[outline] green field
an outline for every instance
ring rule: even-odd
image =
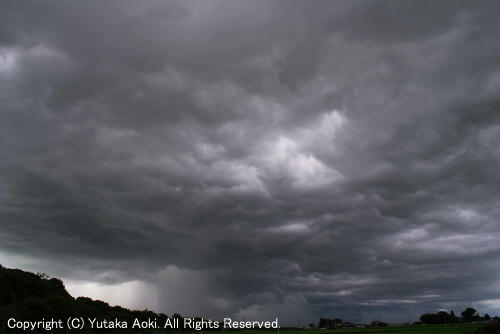
[[[292,330],[294,329],[286,330],[280,330],[279,334],[346,334],[350,333],[361,334],[369,333],[376,334],[431,334],[461,334],[472,331],[479,327],[483,326],[483,324],[477,324],[468,323],[464,324],[442,325],[400,326],[393,326],[374,328],[352,328],[329,330]],[[278,330],[266,331],[253,331],[257,334],[276,334]],[[241,334],[246,331],[223,331],[224,334]]]

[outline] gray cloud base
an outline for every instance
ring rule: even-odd
[[[369,320],[381,317],[390,321],[412,321],[418,313],[474,306],[483,312],[499,313],[499,197],[500,125],[499,100],[500,82],[498,2],[323,1],[139,2],[30,2],[4,1],[0,7],[0,216],[0,249],[4,257],[27,256],[47,272],[74,279],[113,284],[131,281],[143,281],[159,290],[158,311],[214,316],[233,315],[242,318],[273,318],[277,314],[290,323],[334,315],[353,320]]]

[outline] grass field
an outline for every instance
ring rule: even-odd
[[[479,327],[483,326],[483,324],[475,324],[467,323],[465,324],[439,325],[402,326],[393,326],[374,328],[351,328],[331,330],[280,330],[280,334],[346,334],[350,333],[361,334],[406,334],[462,334],[474,330]],[[276,334],[278,330],[266,331],[254,331],[258,334]],[[223,331],[224,334],[241,334],[245,331]]]

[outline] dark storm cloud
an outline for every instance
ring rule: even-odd
[[[499,207],[500,115],[498,111],[500,82],[498,4],[494,2],[327,1],[135,2],[13,2],[3,2],[0,8],[0,90],[1,116],[0,233],[2,261],[63,276],[71,282],[87,281],[135,291],[139,305],[163,311],[216,316],[232,314],[243,319],[279,316],[293,324],[299,315],[304,321],[334,314],[357,321],[381,317],[391,321],[406,321],[420,312],[476,306],[480,311],[498,312]],[[160,298],[155,302],[144,298],[159,290]]]

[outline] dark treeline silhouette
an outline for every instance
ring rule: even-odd
[[[130,329],[134,320],[144,321],[148,319],[157,319],[159,324],[165,323],[168,316],[162,313],[158,314],[148,310],[139,311],[117,306],[111,306],[105,302],[84,297],[73,298],[67,291],[62,281],[56,278],[50,278],[44,274],[36,274],[16,269],[9,269],[0,265],[0,333],[24,332],[20,330],[7,329],[7,319],[13,318],[20,320],[36,321],[53,318],[64,319],[71,317],[95,318],[99,320],[119,319],[128,323],[129,328],[115,330],[124,333],[130,333],[135,332],[148,333],[152,331],[141,329]],[[79,333],[83,333],[96,331],[87,327]],[[67,329],[59,331],[55,330],[49,332],[62,332],[67,333]],[[108,329],[103,329],[99,332],[113,331]],[[172,316],[182,318],[178,313]]]
[[[460,316],[456,316],[453,310],[449,313],[445,311],[440,311],[435,314],[424,314],[420,316],[420,321],[426,324],[448,324],[465,322],[469,322],[490,321],[498,322],[499,318],[495,316],[494,318],[487,314],[480,316],[475,309],[469,307],[462,311]]]
[[[475,309],[469,307],[461,312],[460,316],[456,316],[453,310],[449,313],[445,311],[440,311],[434,314],[424,314],[420,316],[420,323],[429,324],[450,324],[474,322],[492,322],[493,324],[485,328],[496,328],[500,327],[500,318],[496,316],[492,318],[488,313],[481,317]],[[324,329],[344,328],[355,327],[378,327],[387,326],[388,324],[381,321],[373,321],[369,324],[358,324],[356,325],[349,322],[343,323],[342,319],[338,318],[331,319],[322,317],[319,321],[317,327]],[[487,333],[485,332],[477,331],[477,333]],[[493,333],[500,334],[500,331]],[[309,327],[313,327],[312,323]],[[418,322],[414,323],[418,325]]]

